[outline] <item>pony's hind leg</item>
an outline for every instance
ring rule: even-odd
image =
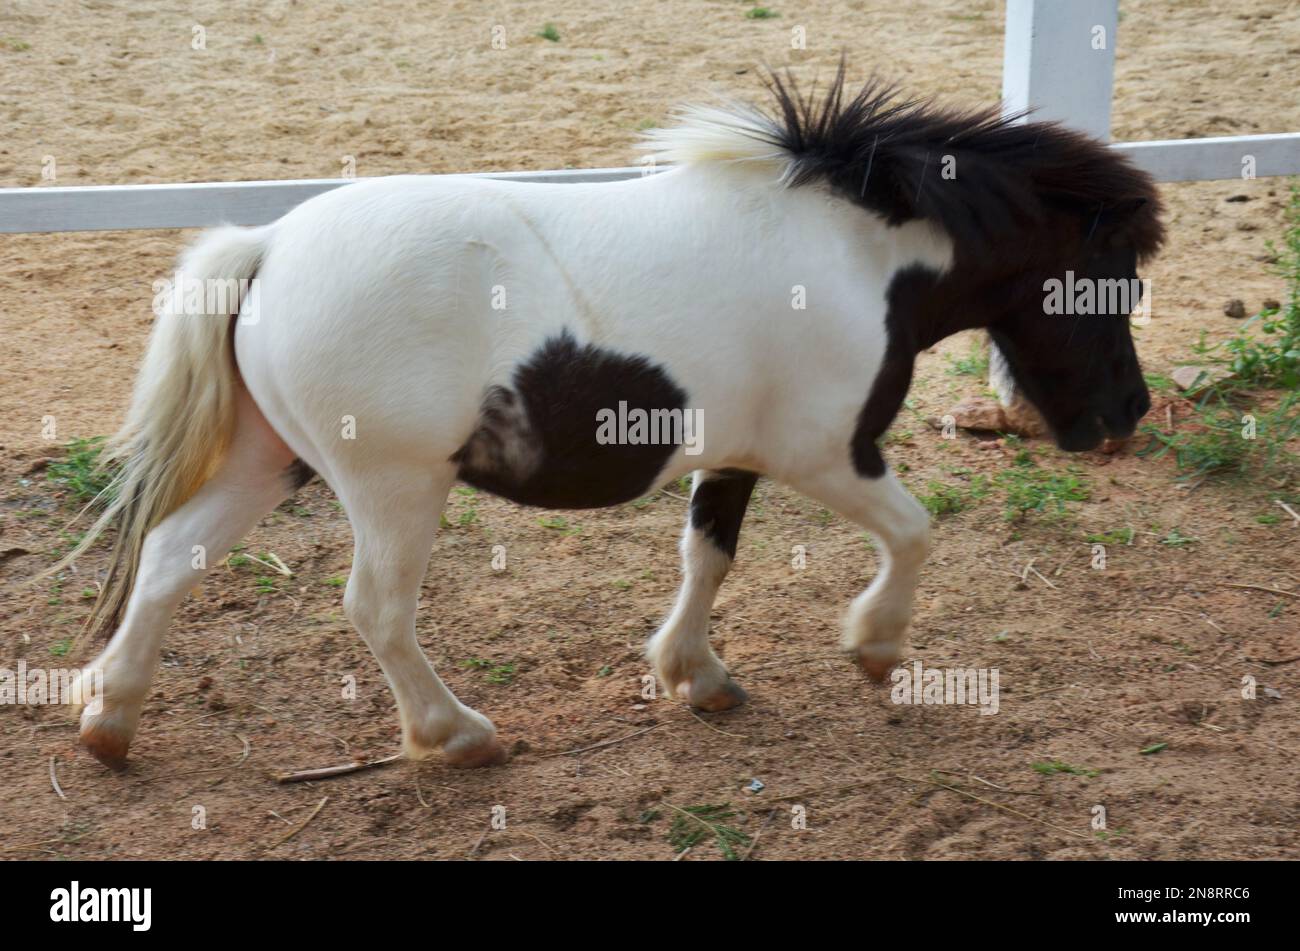
[[[795,490],[817,500],[871,532],[881,542],[882,566],[870,586],[853,600],[847,613],[841,645],[874,681],[882,681],[901,656],[903,641],[912,615],[915,590],[921,567],[929,550],[929,518],[925,509],[907,492],[891,470],[876,478],[862,477],[848,463],[791,482]]]
[[[143,543],[138,571],[120,625],[101,654],[82,671],[82,697],[86,699],[81,718],[80,740],[102,763],[116,769],[122,769],[151,683],[158,665],[162,640],[175,609],[211,566],[217,563],[263,516],[297,488],[291,468],[295,455],[272,430],[247,394],[240,388],[233,442],[215,474],[188,500],[149,531]]]
[[[724,710],[741,704],[747,697],[709,646],[709,619],[714,600],[734,558],[741,525],[757,476],[740,470],[702,471],[695,472],[689,514],[681,545],[684,579],[671,615],[647,644],[647,653],[659,679],[671,694],[707,711]]]
[[[452,765],[471,767],[502,762],[506,756],[489,719],[461,703],[439,678],[416,640],[415,619],[420,587],[454,472],[451,467],[433,474],[428,470],[387,466],[380,471],[341,477],[336,487],[353,527],[355,538],[354,562],[344,598],[345,610],[378,661],[395,695],[402,726],[404,752],[411,758],[421,758],[439,747]]]

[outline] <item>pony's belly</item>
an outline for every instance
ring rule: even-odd
[[[675,454],[697,455],[702,451],[703,430],[698,411],[687,406],[687,393],[649,359],[577,343],[567,332],[545,342],[530,358],[515,369],[510,387],[495,386],[485,394],[476,429],[451,459],[458,464],[458,476],[467,483],[522,504],[553,508],[590,508],[616,505],[636,499],[650,491]]]

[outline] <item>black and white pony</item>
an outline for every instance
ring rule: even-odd
[[[89,536],[117,527],[111,566],[89,627],[113,636],[91,668],[103,674],[103,702],[82,712],[81,741],[107,765],[123,765],[173,612],[204,572],[315,471],[339,496],[356,535],[344,608],[381,664],[398,702],[407,755],[440,749],[454,765],[492,764],[504,755],[491,721],[453,696],[417,646],[416,602],[447,493],[457,479],[527,505],[574,509],[625,503],[693,470],[694,484],[683,547],[685,577],[674,609],[647,647],[662,687],[702,710],[723,710],[745,699],[708,643],[710,607],[731,565],[748,500],[759,473],[790,486],[869,530],[880,540],[881,572],[848,609],[842,646],[878,680],[898,661],[928,540],[928,516],[888,469],[877,444],[905,398],[917,353],[959,330],[987,327],[1020,390],[1043,414],[1063,450],[1084,450],[1131,431],[1150,406],[1124,308],[1083,317],[1045,314],[1045,281],[1137,281],[1136,263],[1157,251],[1162,235],[1153,183],[1101,144],[1057,126],[899,102],[875,84],[846,96],[840,72],[826,96],[804,96],[775,76],[771,111],[741,105],[684,110],[675,126],[650,134],[656,159],[674,168],[635,180],[591,185],[522,184],[468,177],[397,177],[354,183],[307,201],[268,227],[215,229],[181,257],[185,281],[253,281],[238,318],[172,307],[159,316],[114,457],[121,465],[112,503]],[[692,442],[601,437],[600,427],[638,414],[695,420]]]

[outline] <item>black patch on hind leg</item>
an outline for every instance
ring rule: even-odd
[[[740,530],[751,495],[758,478],[755,473],[737,469],[726,469],[713,472],[693,490],[690,505],[690,524],[696,530],[701,532],[720,550],[730,558],[735,558]]]
[[[685,412],[687,395],[661,368],[646,358],[578,343],[566,332],[549,340],[514,372],[510,388],[494,387],[486,393],[477,428],[451,458],[458,466],[458,476],[467,483],[520,503],[551,508],[593,508],[623,503],[645,495],[678,447],[671,443],[598,443],[598,412],[616,410],[623,401],[628,410]]]
[[[885,324],[887,343],[882,364],[868,397],[859,414],[850,444],[851,457],[855,470],[864,477],[879,478],[885,474],[886,464],[877,442],[890,426],[903,402],[910,386],[916,354],[944,336],[938,325],[943,315],[937,313],[935,289],[940,279],[939,274],[928,267],[914,265],[896,272],[886,293],[887,309]]]

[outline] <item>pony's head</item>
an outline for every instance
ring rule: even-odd
[[[1043,416],[1060,448],[1071,452],[1093,449],[1106,437],[1129,437],[1152,405],[1131,335],[1130,316],[1142,301],[1144,288],[1136,267],[1145,252],[1141,234],[1150,229],[1155,211],[1149,198],[1137,198],[1097,212],[1083,242],[1056,241],[1056,261],[1010,278],[1009,283],[1021,283],[1020,292],[1009,296],[1013,305],[990,321],[989,330],[1016,388]],[[1050,240],[1040,251],[1052,255]]]
[[[1163,236],[1154,181],[1098,140],[1051,122],[1023,122],[1024,115],[1004,115],[997,109],[962,111],[897,98],[892,88],[872,79],[853,97],[844,95],[844,61],[824,94],[800,94],[791,76],[771,72],[767,82],[777,107],[771,113],[745,106],[689,112],[681,129],[652,132],[651,143],[665,160],[776,163],[786,186],[822,181],[841,197],[867,209],[891,227],[928,220],[952,240],[953,262],[944,273],[921,276],[909,265],[898,272],[891,296],[890,352],[896,357],[893,391],[904,393],[915,353],[960,330],[988,327],[1017,389],[1041,411],[1063,450],[1093,449],[1104,437],[1130,435],[1151,404],[1130,335],[1129,316],[1142,297],[1136,266],[1158,250]]]

